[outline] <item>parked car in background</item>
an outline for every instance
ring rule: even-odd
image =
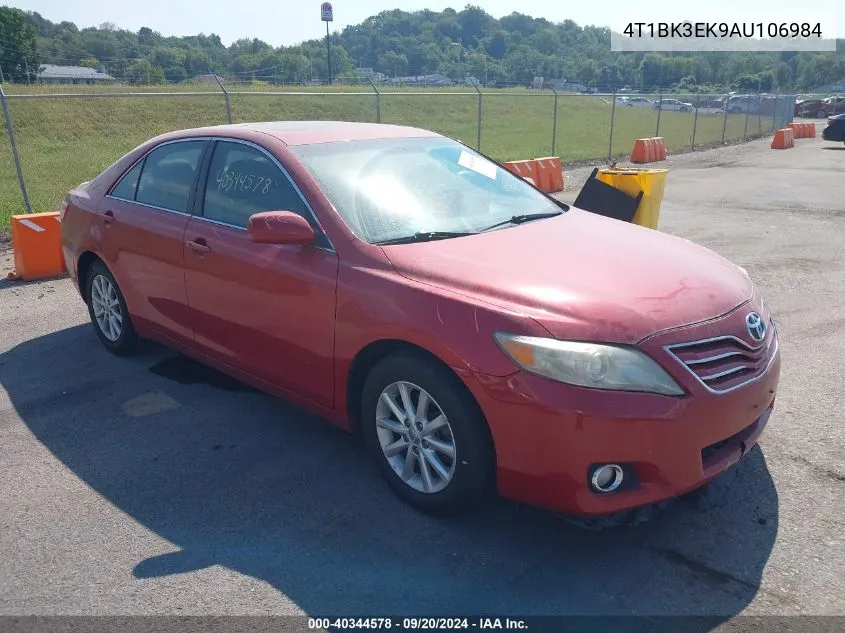
[[[822,130],[822,138],[828,141],[845,142],[845,114],[839,114],[828,118],[826,127]]]
[[[830,117],[838,114],[845,113],[845,97],[832,96],[823,101],[819,113],[818,118]]]
[[[824,101],[820,99],[806,99],[796,104],[796,109],[795,116],[806,118],[824,118],[828,115],[824,107]]]
[[[657,100],[652,103],[652,108],[672,111],[692,112],[696,109],[691,103],[681,102],[679,99],[666,98]]]
[[[408,503],[427,511],[464,510],[496,489],[502,496],[562,513],[625,521],[631,510],[699,489],[749,454],[768,423],[775,401],[780,368],[778,334],[768,306],[747,272],[709,249],[671,235],[598,215],[563,204],[464,144],[430,131],[394,125],[308,121],[251,123],[182,130],[152,138],[67,195],[61,209],[62,245],[69,275],[88,307],[93,329],[105,348],[118,355],[134,353],[141,338],[155,340],[267,392],[284,397],[365,438],[365,446],[391,488]]]
[[[626,107],[630,107],[645,108],[652,107],[652,101],[644,97],[629,97],[624,104]]]
[[[755,95],[735,95],[728,98],[726,104],[726,108],[729,113],[742,113],[755,114],[759,113],[766,101],[772,99],[767,95]]]
[[[703,108],[716,109],[724,109],[725,100],[724,98],[709,96],[702,95],[697,101],[697,107]]]

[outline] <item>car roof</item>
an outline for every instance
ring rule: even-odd
[[[406,126],[387,124],[334,121],[272,121],[270,122],[253,122],[215,126],[201,128],[181,130],[165,135],[174,138],[182,138],[189,136],[208,134],[238,138],[250,136],[255,133],[267,134],[290,146],[349,141],[400,138],[439,137],[443,136],[428,130]]]

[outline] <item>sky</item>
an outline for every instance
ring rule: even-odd
[[[71,21],[82,27],[110,22],[135,32],[143,25],[166,35],[218,34],[226,45],[240,38],[258,38],[275,46],[287,45],[325,36],[325,24],[320,21],[320,0],[245,0],[239,3],[228,0],[144,0],[140,2],[116,2],[112,0],[0,0],[4,4],[38,12],[52,22]],[[671,0],[650,0],[646,3],[620,0],[560,2],[532,3],[514,0],[334,0],[333,4],[335,20],[331,25],[332,31],[356,24],[381,11],[398,8],[408,11],[427,9],[438,11],[449,7],[459,10],[469,3],[480,6],[497,18],[516,11],[556,22],[570,19],[581,25],[607,26],[621,31],[628,22],[699,20],[713,22],[758,21],[799,22],[821,19],[824,35],[845,37],[843,20],[837,18],[837,11],[845,18],[845,8],[839,9],[840,0],[815,0],[811,4],[790,0],[709,0],[705,3]]]

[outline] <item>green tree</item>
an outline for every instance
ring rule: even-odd
[[[127,65],[125,69],[125,80],[131,84],[147,84],[151,83],[152,67],[148,60],[142,59],[144,60],[137,60]]]
[[[15,81],[26,81],[35,79],[39,71],[40,65],[40,58],[37,45],[35,28],[28,20],[27,14],[18,9],[6,7],[0,7],[0,67],[6,80]]]
[[[408,58],[403,54],[398,54],[392,51],[388,51],[380,55],[378,61],[380,67],[385,69],[386,73],[387,74],[392,77],[406,75],[408,68]]]
[[[467,75],[526,85],[536,76],[650,90],[672,87],[721,90],[742,85],[782,90],[810,90],[845,78],[845,39],[837,42],[837,52],[784,52],[610,53],[610,30],[604,27],[580,26],[571,20],[556,23],[516,12],[497,19],[478,6],[468,5],[461,10],[384,11],[331,35],[333,77],[351,73],[358,67],[370,67],[389,76],[441,72],[456,80],[464,80]],[[104,63],[108,73],[134,82],[181,81],[183,77],[210,72],[279,81],[300,81],[309,77],[328,77],[325,40],[316,39],[285,47],[275,47],[256,38],[243,38],[225,47],[216,33],[167,38],[145,26],[134,33],[109,23],[80,29],[71,22],[54,23],[35,12],[0,8],[0,65],[9,80],[26,80],[26,65],[34,75],[40,62],[73,65],[94,57]]]
[[[181,66],[172,66],[168,68],[164,71],[165,77],[167,81],[172,83],[176,83],[184,81],[187,77],[187,73],[184,67],[180,65]]]
[[[507,53],[508,49],[508,33],[504,30],[499,28],[488,40],[486,44],[486,50],[490,57],[499,60],[503,59]]]

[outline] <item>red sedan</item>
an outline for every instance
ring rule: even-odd
[[[712,252],[680,238],[603,217],[560,203],[466,146],[429,131],[388,125],[312,122],[276,122],[184,130],[153,138],[68,195],[63,205],[63,246],[67,267],[88,307],[95,331],[106,348],[120,355],[135,352],[141,339],[155,340],[257,387],[317,412],[346,430],[360,432],[393,490],[416,507],[432,511],[462,509],[493,488],[506,497],[574,516],[611,516],[697,489],[738,461],[755,444],[772,411],[780,367],[777,336],[770,312],[745,271]]]

